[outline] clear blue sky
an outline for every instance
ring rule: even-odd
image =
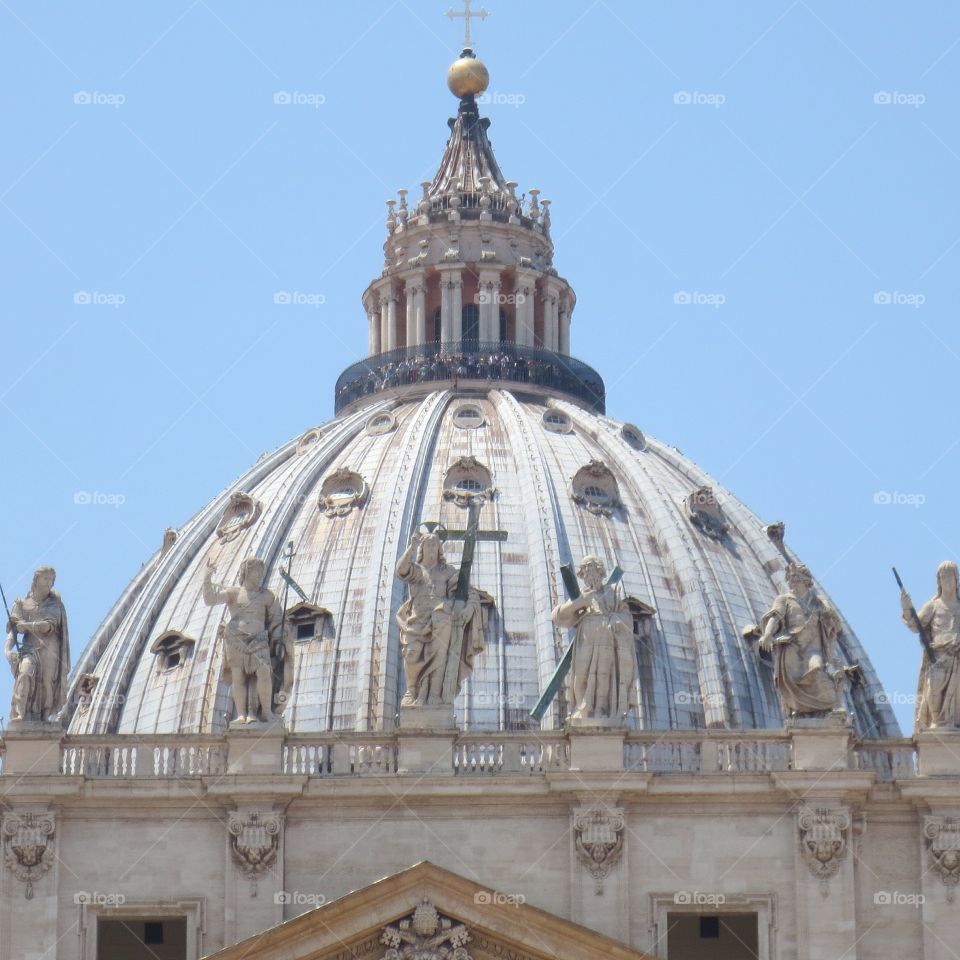
[[[890,564],[897,563],[920,601],[932,593],[936,563],[957,554],[960,463],[958,281],[960,258],[959,7],[952,2],[683,2],[483,0],[493,16],[475,28],[477,48],[492,72],[491,137],[506,175],[552,199],[557,266],[578,290],[572,350],[606,375],[611,413],[684,450],[767,520],[785,519],[789,542],[812,567],[862,637],[889,690],[904,700],[914,692],[919,644],[901,625]],[[75,655],[169,525],[180,524],[263,452],[331,416],[335,376],[366,349],[360,293],[381,265],[385,200],[434,171],[456,103],[445,88],[445,70],[460,45],[460,29],[442,16],[450,0],[258,3],[193,0],[155,4],[0,3],[2,150],[0,154],[0,273],[4,295],[0,419],[3,447],[0,577],[9,596],[22,593],[37,562],[53,562],[71,618]],[[274,305],[278,290],[322,294],[322,306]],[[96,493],[121,505],[74,503],[78,492]],[[0,713],[6,713],[11,678],[3,668]],[[909,730],[913,707],[902,702],[897,715]]]

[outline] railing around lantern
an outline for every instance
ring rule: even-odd
[[[438,382],[506,383],[559,393],[574,398],[590,409],[601,414],[605,412],[605,388],[602,378],[592,367],[570,356],[539,348],[498,341],[463,340],[455,343],[430,343],[404,347],[369,357],[348,367],[338,378],[335,390],[335,412],[362,398],[386,391]]]

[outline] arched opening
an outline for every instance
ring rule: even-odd
[[[479,328],[480,322],[479,305],[471,303],[465,304],[462,308],[462,339],[466,350],[477,349],[479,341]]]

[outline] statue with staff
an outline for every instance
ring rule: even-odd
[[[919,637],[924,650],[918,685],[917,728],[923,730],[960,728],[960,571],[954,561],[943,561],[937,571],[937,593],[917,611],[898,573],[894,571],[901,593],[902,618],[906,626]]]
[[[474,501],[469,508],[467,530],[450,530],[437,523],[426,523],[414,534],[396,566],[396,576],[408,584],[408,596],[398,611],[397,616],[407,689],[401,702],[402,709],[452,705],[465,680],[473,670],[474,658],[484,650],[484,621],[480,592],[469,583],[476,543],[480,541],[503,541],[507,537],[504,531],[480,531],[479,526],[480,505]],[[445,559],[443,543],[450,540],[463,540],[464,546],[459,570]]]
[[[574,723],[613,725],[624,724],[631,708],[635,706],[638,674],[632,615],[628,605],[618,590],[624,573],[618,565],[607,578],[603,562],[595,556],[585,556],[575,574],[572,565],[561,566],[561,573],[569,600],[554,607],[552,621],[559,627],[572,628],[574,634],[540,700],[531,712],[532,719],[540,720],[566,680],[570,692],[571,708],[570,720]],[[585,584],[582,590],[577,578]]]
[[[230,684],[236,711],[235,724],[276,723],[292,684],[293,663],[290,639],[286,630],[284,611],[273,592],[263,585],[266,569],[263,559],[251,556],[246,558],[240,565],[239,584],[226,586],[214,582],[215,560],[208,558],[203,587],[203,600],[209,606],[226,604],[231,619],[222,627],[224,649],[224,680]]]

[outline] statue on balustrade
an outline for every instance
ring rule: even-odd
[[[908,594],[901,589],[901,604],[904,623],[913,632],[921,635],[925,650],[919,678],[916,723],[918,729],[955,728],[960,726],[960,572],[956,563],[946,560],[937,569],[937,592],[917,613]]]
[[[273,592],[263,586],[266,565],[260,558],[248,557],[240,566],[240,585],[225,586],[214,583],[215,560],[208,559],[203,588],[203,600],[210,606],[226,604],[231,618],[221,629],[224,646],[223,679],[230,684],[237,715],[234,722],[240,724],[277,722],[292,686],[293,672],[293,655],[292,644],[284,623],[283,611]]]
[[[572,696],[572,721],[604,721],[621,724],[631,707],[636,705],[637,665],[632,615],[627,604],[620,595],[617,582],[605,582],[606,572],[602,561],[593,555],[582,560],[576,574],[586,586],[579,594],[553,608],[552,618],[557,627],[574,629],[570,681]],[[617,580],[623,572],[617,568]]]
[[[788,590],[777,598],[758,626],[750,629],[760,636],[759,643],[761,651],[772,654],[774,663],[774,683],[780,698],[782,708],[787,717],[815,717],[842,712],[842,692],[846,676],[859,668],[842,666],[837,657],[837,639],[841,630],[841,621],[838,614],[815,588],[811,573],[802,563],[790,562],[786,572]]]
[[[408,596],[397,612],[397,616],[407,689],[401,702],[401,707],[420,707],[450,704],[473,669],[474,657],[484,650],[484,624],[479,591],[469,586],[464,600],[456,596],[460,574],[457,568],[446,561],[440,536],[434,532],[417,531],[396,565],[396,576],[408,584]],[[446,676],[451,647],[460,644],[456,678]]]
[[[69,642],[66,612],[59,594],[53,588],[57,574],[51,566],[41,566],[35,571],[28,596],[16,599],[9,613],[4,652],[14,674],[11,721],[42,722],[57,720],[67,700],[67,678],[70,666]]]

